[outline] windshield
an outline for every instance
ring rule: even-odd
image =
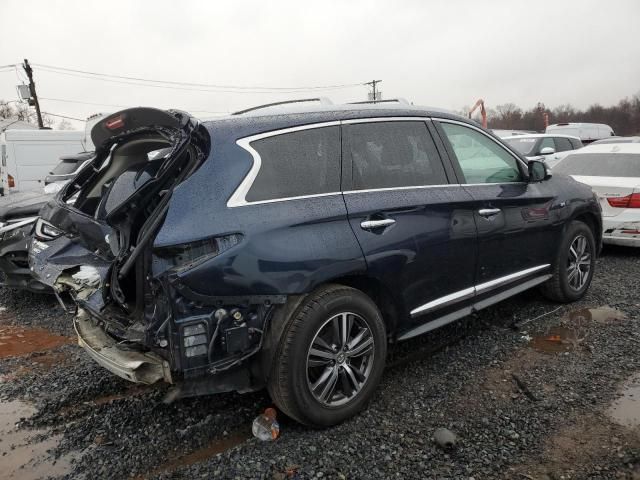
[[[554,172],[559,172],[572,175],[593,176],[616,177],[640,177],[640,154],[622,153],[585,153],[569,155],[553,168]]]
[[[525,138],[513,138],[505,140],[509,145],[515,149],[520,153],[525,156],[531,156],[533,151],[536,144],[537,139],[524,137]]]
[[[67,175],[73,173],[81,163],[86,160],[74,160],[70,161],[66,160],[59,163],[50,173],[53,175]]]

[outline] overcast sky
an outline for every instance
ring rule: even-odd
[[[26,57],[32,63],[115,75],[206,84],[258,87],[302,87],[353,84],[379,79],[384,98],[403,97],[414,103],[458,110],[482,97],[489,108],[509,101],[527,108],[540,101],[551,107],[567,103],[583,108],[594,102],[607,106],[640,91],[640,1],[636,0],[436,1],[224,1],[58,1],[0,0],[1,31],[0,65],[19,63]],[[109,82],[55,73],[33,66],[43,111],[84,118],[91,113],[117,111],[120,106],[151,106],[181,108],[203,117],[272,101],[322,95],[336,102],[364,100],[369,87],[359,85],[329,91],[254,93],[188,91]],[[0,99],[16,100],[17,72],[0,72]],[[108,105],[88,105],[47,100],[52,98]]]

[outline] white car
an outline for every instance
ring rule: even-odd
[[[543,160],[549,168],[553,168],[556,164],[566,156],[575,150],[583,147],[581,140],[577,137],[565,135],[533,134],[511,136],[503,138],[510,146],[529,159]]]
[[[604,144],[587,146],[569,155],[554,168],[554,173],[563,173],[568,174],[578,181],[590,185],[600,200],[603,218],[603,243],[640,247],[640,143],[625,143],[623,144]]]
[[[545,129],[545,133],[554,135],[558,134],[571,135],[580,138],[584,144],[587,144],[594,141],[615,136],[613,129],[608,125],[604,124],[590,123],[570,122],[568,123],[561,123],[550,125]]]

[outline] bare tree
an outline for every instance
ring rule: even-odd
[[[63,119],[57,124],[56,129],[61,130],[72,130],[73,128],[71,122],[65,119]]]

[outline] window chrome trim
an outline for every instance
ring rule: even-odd
[[[396,191],[400,191],[416,189],[442,188],[451,187],[459,187],[462,185],[457,183],[450,184],[423,185],[412,186],[396,187],[389,187],[369,189],[355,190],[346,190],[341,193],[345,194],[368,193],[373,192]]]
[[[333,126],[340,126],[341,121],[330,121],[293,127],[262,133],[239,139],[235,142],[238,146],[250,153],[253,159],[253,164],[245,177],[227,201],[227,207],[235,207],[256,204],[268,203],[305,198],[310,198],[338,194],[341,192],[332,192],[302,196],[271,199],[250,202],[246,200],[246,196],[259,172],[262,164],[262,160],[260,154],[250,145],[253,141],[294,132]]]
[[[470,298],[479,293],[499,287],[536,272],[550,267],[550,264],[543,264],[507,275],[496,279],[461,290],[433,300],[417,307],[409,312],[412,317],[453,304],[459,301]]]
[[[391,117],[373,117],[352,119],[342,120],[341,123],[344,124],[372,123],[378,122],[393,121],[393,122],[400,121],[409,121],[413,122],[417,121],[424,122],[430,121],[432,117],[422,116],[395,116]]]
[[[254,141],[274,136],[305,130],[347,124],[367,123],[391,121],[413,121],[428,122],[432,117],[422,116],[408,116],[406,117],[373,117],[324,122],[286,128],[245,137],[237,140],[236,144],[251,154],[253,161],[251,169],[227,201],[227,207],[233,208],[241,206],[262,204],[335,195],[343,193],[348,194],[360,192],[366,192],[400,190],[425,188],[459,186],[459,184],[430,185],[422,186],[394,187],[380,189],[354,190],[342,192],[338,191],[319,194],[277,198],[257,201],[247,201],[246,196],[259,172],[262,164],[262,160],[259,154],[250,144]]]
[[[394,116],[392,117],[372,117],[315,123],[266,132],[239,139],[235,143],[252,155],[253,163],[248,173],[227,201],[227,207],[231,208],[241,206],[265,204],[293,200],[306,199],[344,194],[377,192],[450,187],[527,184],[527,181],[492,183],[457,183],[430,185],[422,185],[355,190],[329,192],[325,193],[289,197],[285,197],[255,201],[247,201],[246,196],[257,176],[262,165],[261,155],[250,145],[253,141],[294,132],[325,127],[365,123],[410,121],[426,122],[432,120],[457,124],[471,128],[478,131],[496,143],[510,154],[526,168],[528,167],[509,149],[502,145],[481,129],[470,123],[437,117],[421,116]]]
[[[499,142],[485,131],[482,129],[470,123],[467,123],[454,120],[436,117],[432,117],[432,119],[441,123],[448,123],[455,124],[470,128],[479,132],[495,143],[499,146],[519,162],[525,169],[525,171],[528,171],[528,165],[515,154],[513,150],[506,145]],[[503,182],[503,184],[510,183],[527,183],[525,182]]]

